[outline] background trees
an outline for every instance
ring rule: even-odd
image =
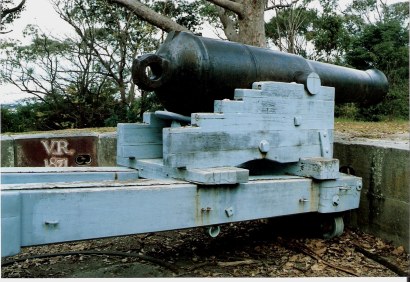
[[[307,58],[361,69],[378,68],[387,75],[391,85],[388,96],[382,103],[371,108],[361,109],[352,104],[338,106],[335,113],[361,119],[375,120],[386,118],[408,118],[408,46],[409,8],[406,2],[390,5],[382,0],[356,0],[341,8],[336,0],[245,0],[149,1],[143,2],[135,0],[53,0],[55,10],[72,28],[72,33],[62,38],[42,32],[38,27],[29,26],[24,33],[31,41],[28,45],[14,40],[0,40],[0,81],[14,84],[22,91],[32,94],[35,98],[13,110],[2,107],[2,131],[46,130],[53,129],[110,126],[115,126],[117,122],[131,122],[139,120],[143,112],[158,105],[153,94],[137,90],[130,77],[131,63],[136,56],[154,51],[164,39],[167,31],[175,29],[201,34],[203,22],[213,27],[221,37],[244,43],[272,48],[301,55]],[[5,0],[2,9],[13,7],[11,0]]]
[[[3,0],[0,4],[0,34],[2,34],[10,32],[10,30],[6,31],[6,25],[12,22],[17,18],[19,17],[21,13],[24,9],[26,0],[22,0],[18,3],[14,3],[14,1],[12,0]]]

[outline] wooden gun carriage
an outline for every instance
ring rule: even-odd
[[[211,236],[218,235],[220,224],[304,213],[326,214],[332,218],[332,228],[323,235],[329,238],[343,233],[342,212],[358,208],[362,183],[362,178],[340,173],[338,160],[333,158],[334,107],[336,90],[336,101],[361,101],[365,103],[378,102],[387,90],[387,79],[377,70],[361,71],[305,60],[301,57],[219,40],[203,38],[191,34],[172,32],[156,54],[143,55],[134,62],[133,79],[140,87],[157,93],[166,110],[144,114],[143,123],[117,124],[117,167],[87,168],[17,168],[3,169],[1,198],[2,202],[2,257],[16,254],[24,246],[206,226]]]

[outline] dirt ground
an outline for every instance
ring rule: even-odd
[[[354,229],[346,228],[341,236],[326,240],[321,237],[316,219],[311,215],[302,215],[222,225],[220,236],[212,238],[205,234],[204,228],[199,228],[65,243],[23,248],[21,253],[12,257],[2,258],[1,278],[47,278],[112,277],[266,277],[410,277],[410,257],[401,246],[394,246],[392,243]],[[409,122],[396,123],[356,123],[336,121],[335,128],[339,135],[350,138],[367,138],[409,141]]]

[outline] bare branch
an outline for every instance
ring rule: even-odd
[[[280,4],[269,6],[265,8],[265,11],[276,9],[278,9],[290,7],[294,4],[295,4],[300,0],[293,0],[291,3],[287,4]]]
[[[26,1],[27,0],[22,0],[17,6],[9,9],[3,9],[5,10],[1,11],[1,15],[0,19],[4,17],[9,14],[14,13],[18,11],[22,8]]]
[[[216,5],[220,7],[233,12],[238,15],[238,17],[242,18],[245,16],[244,13],[245,8],[243,4],[239,3],[229,0],[205,0]]]
[[[144,20],[157,27],[167,32],[174,31],[182,31],[191,32],[187,28],[183,26],[178,24],[169,18],[160,14],[143,4],[139,1],[135,0],[110,0],[111,2],[115,2],[124,6],[128,8],[139,17]]]

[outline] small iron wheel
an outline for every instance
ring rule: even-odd
[[[322,235],[324,239],[330,239],[339,236],[343,233],[344,229],[344,223],[343,218],[342,216],[339,216],[335,217],[330,217],[325,219],[322,223],[321,225]]]

